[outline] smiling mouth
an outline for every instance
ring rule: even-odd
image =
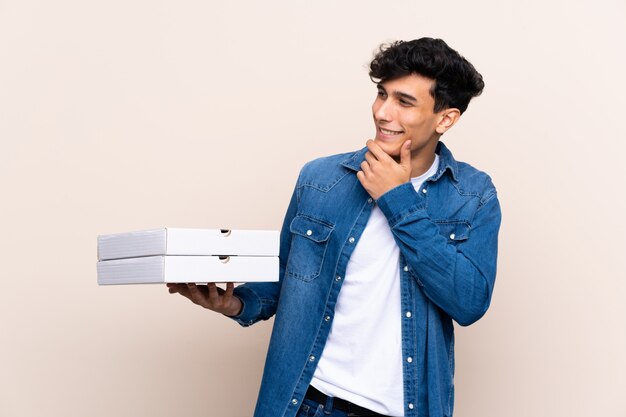
[[[398,135],[403,133],[403,131],[396,131],[385,129],[381,127],[379,127],[380,132],[384,134],[385,135],[390,135],[388,136],[394,135]]]

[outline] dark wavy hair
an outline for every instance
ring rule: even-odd
[[[481,74],[477,72],[473,65],[458,53],[447,45],[443,40],[425,37],[410,41],[397,41],[390,44],[382,44],[371,63],[369,75],[373,82],[379,83],[395,79],[412,74],[417,74],[435,80],[430,92],[435,101],[434,112],[438,112],[447,108],[457,108],[462,113],[466,110],[471,99],[481,94],[484,84]]]

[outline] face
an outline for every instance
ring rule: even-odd
[[[434,153],[439,136],[450,126],[446,126],[446,114],[449,109],[434,113],[434,99],[429,92],[435,81],[414,73],[400,78],[391,80],[378,84],[378,94],[372,106],[372,110],[376,128],[375,142],[388,154],[393,157],[399,157],[401,147],[407,140],[411,140],[411,148],[412,160],[422,154],[428,154],[434,157]]]

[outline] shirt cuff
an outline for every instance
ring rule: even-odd
[[[240,314],[236,316],[226,316],[234,320],[243,326],[249,326],[256,322],[261,312],[261,301],[255,292],[244,286],[239,286],[234,289],[233,295],[239,298],[243,304]]]
[[[400,221],[410,215],[420,211],[425,211],[426,207],[426,201],[424,193],[418,193],[414,188],[412,182],[407,182],[396,187],[383,194],[377,201],[378,206],[387,218],[391,227],[393,227]]]

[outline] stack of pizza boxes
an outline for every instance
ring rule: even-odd
[[[158,283],[194,283],[203,284],[211,282],[271,282],[278,281],[279,271],[279,231],[256,230],[204,229],[163,228],[151,230],[103,235],[98,236],[98,260],[97,265],[98,285]]]

